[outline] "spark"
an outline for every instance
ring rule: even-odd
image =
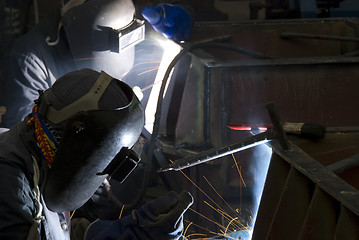
[[[193,222],[190,222],[186,228],[183,234],[183,236],[186,236],[187,231],[190,226],[191,226]]]
[[[233,218],[228,224],[225,230],[224,235],[227,235],[227,232],[229,227],[232,223],[233,222],[239,218],[237,217],[235,218]]]
[[[97,58],[81,58],[79,59],[75,59],[72,61],[80,61],[93,60]]]
[[[137,74],[137,76],[140,76],[147,73],[158,70],[160,68],[157,67],[155,67],[148,70],[140,72],[142,73]]]
[[[137,50],[136,49],[136,54],[145,50],[146,49],[142,48]]]
[[[191,208],[188,209],[190,210],[202,217],[207,220],[213,223],[223,229],[225,229],[225,227],[219,223],[207,217]]]
[[[143,65],[147,66],[149,64],[157,64],[155,65],[159,66],[160,61],[144,61],[142,62],[137,63],[133,66],[135,67],[139,67],[137,66]]]
[[[206,201],[204,201],[204,203],[215,211],[219,213],[221,215],[227,219],[227,220],[232,218],[231,216],[222,210],[221,209],[217,209],[215,208]]]
[[[119,219],[121,219],[124,208],[125,205],[123,204],[120,212]]]
[[[203,202],[206,204],[215,211],[217,212],[225,218],[227,219],[225,220],[232,221],[233,219],[233,217],[228,214],[220,209],[216,209],[207,202],[205,201]],[[244,226],[239,220],[238,223],[239,225],[236,226],[239,228],[241,228],[241,226],[245,227]]]
[[[244,187],[246,187],[245,181],[244,180],[242,176],[240,168],[238,166],[237,162],[233,153],[232,152],[232,157],[234,161],[236,167],[238,171],[240,177],[243,183]]]
[[[75,211],[76,213],[76,208],[72,213],[70,217],[70,219],[72,219],[74,215]]]
[[[181,170],[178,170],[195,186],[198,190],[199,190],[210,200],[219,208],[221,209],[221,207],[206,193],[195,183]],[[173,161],[169,159],[170,162],[173,163]]]
[[[233,212],[235,212],[234,210],[225,200],[218,192],[208,180],[204,175],[203,177],[210,186],[215,192],[222,200]]]
[[[191,222],[191,224],[196,226],[202,229],[204,229],[212,234],[227,237],[227,239],[232,237],[225,235],[227,234],[223,234],[223,230],[228,231],[228,228],[230,224],[237,223],[235,224],[238,229],[243,229],[247,227],[240,221],[238,217],[233,218],[232,216],[231,216],[218,204],[205,192],[194,182],[181,170],[178,171],[183,175],[201,192],[215,205],[219,208],[217,209],[208,203],[209,202],[204,201],[205,205],[206,204],[215,211],[224,217],[229,223],[226,227],[215,221],[207,217],[191,208],[188,209],[190,210],[198,215],[211,222],[218,226],[221,230],[222,233],[216,233],[205,228],[199,226]],[[238,213],[238,211],[236,211],[230,206],[209,181],[204,175],[203,177],[209,185],[216,193],[226,204],[234,213]],[[173,161],[169,159],[170,162],[173,163]],[[244,183],[243,177],[242,179],[243,183]],[[239,170],[238,165],[237,168]]]
[[[192,233],[194,234],[190,234],[184,237],[188,238],[186,239],[190,239],[190,237],[195,236],[207,236],[205,234],[197,233]]]
[[[192,225],[197,227],[210,233],[210,234],[217,235],[223,235],[221,233],[215,232],[212,231],[206,228],[194,223],[192,223]],[[188,222],[190,221],[186,220],[184,221]],[[189,208],[189,209],[193,210],[190,208]],[[198,235],[200,234],[198,233],[197,233]]]

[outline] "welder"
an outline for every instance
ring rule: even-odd
[[[129,158],[135,161],[131,152],[141,132],[144,122],[144,114],[141,104],[130,87],[126,84],[102,71],[101,73],[90,69],[81,69],[64,75],[56,81],[52,87],[41,93],[30,114],[7,131],[0,134],[0,239],[50,239],[54,240],[79,239],[152,239],[179,239],[183,230],[183,214],[192,203],[192,196],[185,192],[178,194],[173,192],[151,201],[136,209],[129,215],[113,221],[99,221],[91,223],[86,219],[70,219],[70,211],[78,208],[86,202],[109,176],[115,173],[106,170],[111,165],[119,165],[113,169],[120,172],[123,179],[130,174],[132,170],[117,164],[119,156],[122,162]]]
[[[130,70],[133,66],[135,57],[135,45],[141,42],[145,35],[143,22],[140,18],[140,12],[150,25],[149,29],[154,29],[165,36],[179,42],[189,40],[191,36],[192,19],[189,8],[181,1],[167,0],[163,3],[146,7],[137,12],[132,0],[69,0],[62,3],[28,33],[18,39],[14,45],[9,60],[9,76],[3,84],[0,94],[3,98],[7,113],[2,117],[1,126],[8,128],[18,121],[23,119],[31,109],[33,101],[38,98],[38,90],[45,90],[53,85],[56,79],[69,72],[83,68],[88,68],[100,71],[104,71],[121,80]]]

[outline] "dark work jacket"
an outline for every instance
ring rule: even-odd
[[[108,239],[131,240],[180,239],[171,233],[167,233],[160,228],[150,227],[154,224],[153,219],[146,217],[142,219],[134,218],[131,214],[120,219],[112,221],[96,221],[94,225],[85,219],[72,219],[70,222],[70,216],[69,212],[59,213],[53,212],[47,209],[46,204],[41,197],[42,211],[38,211],[39,204],[37,204],[36,197],[34,193],[34,175],[33,156],[39,168],[39,189],[43,188],[43,180],[48,168],[45,162],[41,159],[34,141],[34,131],[32,127],[26,125],[26,122],[19,122],[9,130],[0,134],[0,239],[23,240],[83,240],[86,235],[86,240],[99,240]],[[36,218],[39,212],[44,217],[37,225]],[[178,232],[184,229],[181,227]],[[157,233],[159,237],[154,237]],[[142,223],[141,227],[138,222]]]
[[[45,218],[37,224],[34,219],[37,216],[39,204],[37,204],[34,192],[34,176],[33,157],[37,163],[39,170],[39,187],[41,190],[41,183],[47,168],[37,152],[37,147],[33,139],[33,129],[24,122],[20,122],[8,131],[0,134],[0,235],[0,239],[10,239],[14,240],[21,239],[42,239],[63,240],[70,239],[70,222],[69,213],[57,213],[49,211],[41,197],[42,210],[39,214]],[[33,229],[32,236],[28,236],[33,225]]]

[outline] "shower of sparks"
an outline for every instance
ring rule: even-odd
[[[226,220],[230,222],[234,219],[238,219],[238,217],[234,218],[229,215],[228,213],[224,212],[219,209],[216,209],[207,202],[205,201],[203,202],[215,211],[221,215],[225,218],[226,218]],[[236,227],[237,225],[238,229],[240,229],[246,226],[243,225],[243,224],[238,221],[237,223],[236,221]],[[222,228],[224,228],[223,226]]]
[[[195,183],[181,170],[178,171],[192,184],[212,202],[216,207],[215,207],[206,201],[203,201],[207,206],[222,216],[228,222],[227,227],[193,209],[189,207],[189,210],[204,219],[210,222],[219,227],[219,232],[215,232],[208,229],[192,222],[184,220],[190,224],[186,228],[184,235],[188,240],[195,240],[208,239],[208,237],[199,233],[193,233],[185,235],[189,230],[190,226],[194,226],[198,228],[206,231],[210,234],[223,237],[223,239],[232,239],[236,240],[239,238],[228,235],[228,232],[231,231],[237,232],[235,231],[250,230],[251,228],[247,222],[245,226],[239,217],[233,217],[229,214],[217,203],[201,188]],[[236,215],[241,213],[239,209],[234,210],[228,203],[220,194],[205,176],[203,177],[207,183],[212,189],[220,198]],[[237,169],[240,173],[240,168],[237,165],[237,161],[236,163]],[[240,174],[241,178],[242,182],[245,183],[241,174]],[[205,236],[202,238],[191,238],[194,237],[198,237],[200,236]],[[168,160],[172,163],[174,161]]]
[[[201,226],[194,223],[191,224],[196,227],[206,231],[210,234],[217,235],[222,235],[221,233],[215,232],[212,231],[207,228]],[[205,234],[201,233],[193,233],[195,234],[191,234],[186,236],[185,237],[189,239],[189,236],[194,235],[202,235],[207,237],[205,238],[200,238],[203,239],[208,239],[208,238]],[[187,220],[183,220],[186,222],[191,223]],[[196,239],[192,239],[190,240],[194,240]],[[192,210],[191,208],[188,209]]]
[[[203,177],[211,188],[215,191],[215,192],[222,200],[234,213],[236,211],[234,210],[233,209],[225,200],[218,192],[208,180],[204,175]]]
[[[221,205],[219,205],[206,193],[195,183],[181,170],[178,170],[195,186],[195,187],[205,195],[208,199],[212,201],[212,203],[214,203],[218,208],[223,209],[219,206]],[[174,163],[172,162],[174,161],[170,160],[171,163]]]
[[[190,210],[203,218],[223,229],[225,229],[225,227],[221,224],[213,220],[198,212],[191,208],[188,209]]]

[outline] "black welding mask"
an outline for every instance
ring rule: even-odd
[[[99,73],[89,69],[83,69],[65,75],[56,81],[52,87],[40,96],[38,104],[39,114],[55,129],[61,129],[61,139],[53,163],[46,176],[43,187],[43,196],[48,208],[55,212],[60,212],[73,210],[83,205],[93,194],[105,179],[113,175],[121,182],[128,176],[137,164],[139,160],[138,156],[131,149],[140,136],[144,123],[144,113],[140,103],[130,87],[121,81],[115,79],[103,72]]]
[[[145,28],[144,21],[140,20],[135,17],[135,9],[132,0],[88,0],[83,3],[75,5],[85,0],[71,0],[64,6],[62,14],[63,14],[61,23],[65,32],[68,43],[76,65],[78,69],[85,68],[90,68],[98,71],[102,70],[116,78],[121,78],[133,67],[135,51],[134,46],[145,39]]]

